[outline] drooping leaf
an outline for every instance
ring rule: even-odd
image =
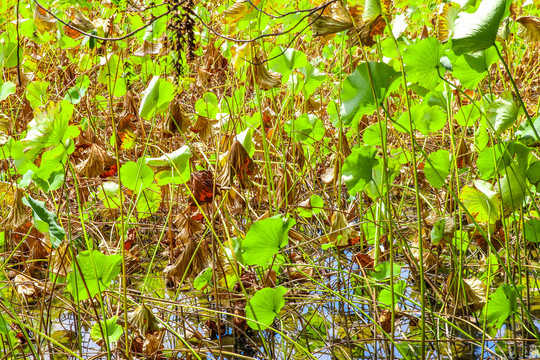
[[[523,233],[526,240],[535,243],[539,243],[540,241],[540,219],[536,218],[531,218],[525,222],[523,229]]]
[[[488,48],[488,49],[470,54],[465,54],[456,58],[456,60],[453,64],[453,74],[461,83],[465,87],[471,89],[475,88],[487,75],[490,67],[498,61],[498,56],[495,48],[493,47]]]
[[[516,20],[519,24],[518,32],[518,36],[527,41],[536,42],[540,41],[540,18],[533,16],[523,16]]]
[[[96,250],[86,250],[79,253],[77,257],[77,264],[72,264],[72,270],[68,276],[68,289],[77,301],[82,301],[93,297],[106,289],[110,286],[111,282],[120,272],[122,259],[122,255],[106,255]]]
[[[174,86],[171,82],[160,78],[159,76],[154,76],[147,87],[142,94],[142,98],[139,113],[142,118],[149,119],[153,118],[154,116],[167,109],[170,103],[174,98],[175,91]]]
[[[486,49],[495,44],[497,33],[506,9],[507,0],[483,0],[475,13],[471,14],[464,12],[460,12],[454,24],[454,33],[452,37],[452,49],[456,55],[473,52]]]
[[[491,103],[487,112],[487,119],[489,124],[495,133],[499,135],[512,126],[516,120],[521,108],[513,98],[511,93],[508,92],[503,94],[496,100]]]
[[[272,288],[265,288],[258,291],[255,294],[249,301],[246,307],[246,317],[249,319],[248,322],[249,327],[255,330],[263,330],[270,326],[285,304],[284,296],[287,291],[287,288],[280,286],[274,289]]]
[[[257,221],[253,223],[247,233],[245,238],[242,243],[243,257],[246,264],[251,265],[259,265],[264,266],[272,256],[278,253],[278,251],[288,243],[288,233],[290,229],[295,223],[293,219],[277,216]]]
[[[342,169],[342,177],[346,184],[349,194],[353,196],[365,189],[366,185],[373,179],[373,174],[372,172],[374,167],[378,161],[376,157],[377,150],[370,146],[365,146],[361,147],[353,148],[351,155],[345,159]]]
[[[493,189],[492,185],[481,180],[474,181],[474,186],[465,186],[462,191],[459,197],[467,211],[472,215],[477,222],[482,223],[495,223],[501,216],[500,211],[501,201],[499,195]]]
[[[28,196],[22,200],[24,204],[31,207],[34,219],[34,223],[37,229],[42,232],[48,232],[51,237],[51,245],[54,250],[59,247],[65,236],[65,231],[56,221],[56,217],[55,213],[47,210],[44,202],[36,200],[29,196]]]
[[[97,342],[103,341],[106,337],[106,342],[110,344],[118,341],[123,333],[123,327],[117,324],[118,316],[116,315],[104,321],[96,322],[92,327],[90,331],[90,335],[91,339]]]
[[[3,82],[0,87],[0,101],[1,101],[5,100],[8,96],[15,93],[16,86],[15,83],[8,81],[4,82]]]
[[[403,55],[403,60],[408,80],[415,82],[428,89],[433,90],[441,80],[441,77],[444,76],[445,69],[441,64],[440,60],[443,55],[443,47],[436,38],[430,37],[420,41],[408,47]]]
[[[340,111],[343,125],[350,125],[354,120],[359,118],[363,115],[371,113],[377,109],[378,104],[382,103],[385,98],[397,85],[396,81],[401,75],[390,66],[384,63],[375,62],[361,63],[352,74],[347,77],[343,83],[343,88],[341,94],[342,105]],[[372,90],[369,73],[373,82],[373,90]]]
[[[341,1],[336,1],[323,9],[310,15],[310,20],[314,36],[321,36],[333,34],[347,30],[353,26],[353,24],[345,6]]]
[[[445,182],[446,177],[449,175],[452,161],[451,162],[452,157],[448,150],[438,150],[437,152],[431,153],[428,157],[429,161],[426,161],[424,171],[426,178],[431,185],[436,188],[442,188]]]

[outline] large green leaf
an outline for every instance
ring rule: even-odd
[[[485,312],[488,323],[498,329],[502,327],[507,318],[513,314],[517,309],[517,299],[518,295],[515,289],[507,284],[501,284],[494,293],[489,296],[489,300],[486,305],[483,311]]]
[[[520,107],[515,100],[514,102],[511,92],[508,92],[503,94],[497,99],[490,104],[487,112],[487,119],[489,124],[498,136],[514,124],[520,111]]]
[[[97,294],[103,291],[110,286],[111,281],[120,273],[122,259],[122,255],[106,255],[96,250],[85,250],[78,254],[76,260],[77,264],[72,264],[72,270],[68,276],[68,288],[71,294],[74,296],[75,300],[80,301],[92,298]]]
[[[408,47],[403,56],[403,60],[408,80],[418,83],[425,88],[433,90],[441,80],[440,76],[443,76],[445,72],[445,68],[441,65],[440,60],[443,55],[443,47],[436,38],[426,38]]]
[[[445,178],[449,175],[451,166],[451,161],[452,157],[449,151],[440,149],[436,152],[432,153],[428,156],[429,161],[426,161],[424,171],[426,178],[431,185],[436,188],[442,188],[445,183]]]
[[[506,153],[503,157],[503,152],[506,152],[504,144],[499,144],[492,147],[488,147],[482,150],[479,154],[477,160],[477,167],[480,174],[480,178],[484,180],[488,180],[492,178],[508,165],[509,165],[511,160],[509,156]]]
[[[29,196],[25,197],[27,198],[23,198],[23,203],[31,207],[33,215],[34,220],[34,224],[39,231],[44,232],[48,232],[50,236],[51,247],[54,249],[58,248],[62,242],[65,236],[65,231],[56,221],[56,213],[46,210],[45,202],[38,201]]]
[[[373,180],[373,169],[377,164],[378,160],[376,158],[377,150],[370,146],[361,146],[363,147],[354,148],[351,154],[345,160],[342,169],[342,177],[346,184],[347,185],[348,193],[353,196],[364,189],[369,182]]]
[[[146,119],[150,119],[168,108],[169,104],[174,99],[175,89],[174,84],[161,78],[158,76],[154,76],[147,87],[142,94],[142,98],[139,113],[140,116]]]
[[[359,65],[353,73],[347,77],[343,83],[343,88],[341,94],[342,103],[340,112],[343,125],[350,125],[352,121],[359,118],[363,115],[374,112],[377,108],[377,105],[382,103],[388,93],[392,91],[398,84],[396,80],[402,75],[386,63],[372,62],[367,62]],[[373,84],[373,89],[371,88],[370,73]]]
[[[247,324],[248,322],[249,327],[255,330],[263,330],[270,326],[285,304],[284,296],[287,291],[287,288],[280,286],[274,289],[272,288],[265,288],[258,291],[255,294],[249,301],[246,307],[246,316],[248,319]]]
[[[483,0],[475,13],[471,14],[464,12],[460,12],[457,19],[454,24],[454,33],[452,37],[452,48],[456,55],[473,52],[486,49],[495,44],[497,33],[506,8],[507,0]]]
[[[495,223],[501,216],[500,211],[501,201],[499,196],[493,189],[492,185],[481,180],[474,181],[474,186],[465,186],[462,191],[459,197],[467,211],[472,215],[477,222],[482,223]]]
[[[292,219],[275,216],[267,219],[260,220],[252,224],[242,243],[243,257],[246,264],[251,265],[266,265],[268,261],[273,255],[277,254],[280,249],[288,244],[288,233],[290,229],[296,222]]]
[[[46,104],[48,100],[48,95],[47,90],[50,83],[43,81],[35,81],[28,84],[27,88],[26,97],[30,104],[33,109]]]

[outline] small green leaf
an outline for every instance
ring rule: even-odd
[[[236,136],[236,138],[242,145],[248,154],[249,157],[253,157],[253,156],[255,152],[255,146],[253,140],[253,128],[248,128]]]
[[[442,188],[445,183],[445,180],[450,173],[452,158],[451,154],[446,150],[438,150],[437,152],[431,153],[428,157],[429,161],[426,161],[424,171],[426,178],[430,184],[434,187],[439,189]]]
[[[51,245],[53,249],[58,248],[62,242],[65,236],[65,232],[63,228],[56,222],[56,217],[55,213],[47,210],[45,206],[45,202],[38,201],[29,196],[28,196],[22,200],[24,204],[30,206],[32,209],[35,224],[36,228],[42,232],[48,232],[51,237]]]
[[[249,327],[255,330],[263,330],[270,326],[285,304],[284,296],[288,289],[282,286],[278,286],[277,288],[265,288],[258,291],[255,294],[249,301],[246,306],[246,316],[248,319],[247,324],[248,322]]]
[[[475,104],[470,104],[463,106],[458,110],[454,116],[454,118],[460,126],[465,126],[470,127],[474,125],[480,116],[480,111]]]
[[[536,218],[531,218],[525,222],[523,232],[524,230],[524,236],[526,240],[535,243],[539,243],[540,241],[540,219]]]
[[[193,283],[194,288],[198,290],[202,290],[204,287],[210,283],[212,279],[213,271],[211,267],[209,267],[202,271],[195,279]]]
[[[149,217],[158,211],[160,205],[162,200],[161,188],[156,184],[150,184],[148,188],[145,189],[141,192],[137,202],[136,208],[140,219]]]
[[[480,178],[484,180],[488,180],[492,178],[504,169],[508,164],[509,166],[511,160],[508,155],[503,156],[502,153],[504,150],[504,146],[500,144],[493,147],[488,147],[484,149],[480,152],[478,156],[477,163],[478,170],[480,174]]]
[[[152,182],[154,177],[154,173],[150,167],[140,161],[137,163],[130,161],[123,165],[120,169],[120,173],[122,184],[132,191],[137,194],[144,190],[148,188]]]
[[[395,277],[400,275],[401,271],[401,265],[395,263],[391,264],[387,261],[378,264],[371,273],[371,277],[375,280],[379,282],[387,280]]]
[[[532,163],[531,163],[527,171],[527,172],[526,176],[530,183],[538,187],[538,185],[540,182],[540,161],[536,161]]]
[[[270,70],[277,72],[283,75],[282,82],[287,83],[291,74],[292,74],[293,70],[303,67],[306,67],[308,63],[307,57],[305,53],[301,51],[289,48],[284,51],[281,47],[275,47],[269,55],[269,59],[271,59],[268,63]]]
[[[446,221],[444,218],[436,221],[434,224],[430,235],[431,239],[433,245],[438,245],[441,240],[442,240],[444,236],[444,232]]]
[[[464,187],[459,197],[464,206],[477,222],[482,223],[495,223],[500,217],[500,211],[501,201],[499,195],[493,190],[492,185],[481,180],[474,181],[474,187],[468,186]]]
[[[50,84],[44,81],[35,81],[28,84],[27,88],[26,97],[30,104],[33,109],[35,109],[47,103],[48,99],[47,89]]]
[[[301,142],[308,144],[312,144],[316,142],[321,140],[324,136],[326,130],[322,121],[314,115],[310,114],[302,114],[297,118],[293,120],[289,120],[284,127],[285,131],[296,141]]]
[[[453,64],[453,74],[461,83],[465,88],[472,89],[476,87],[487,75],[490,67],[499,60],[495,47],[491,47],[480,52],[469,54],[465,54],[456,58]]]
[[[379,292],[378,300],[379,304],[385,307],[390,308],[392,305],[392,296],[393,298],[393,302],[395,306],[403,296],[405,290],[407,286],[407,282],[404,280],[400,280],[394,284],[393,291],[393,295],[391,289],[385,288]]]
[[[100,321],[95,323],[92,327],[90,332],[90,336],[93,341],[98,342],[106,339],[106,343],[110,344],[118,341],[123,333],[123,328],[119,325],[117,323],[118,316],[114,316],[104,321]]]
[[[216,118],[218,113],[220,112],[220,108],[218,102],[217,96],[211,92],[207,92],[198,100],[195,105],[195,109],[198,115],[210,118]]]
[[[154,76],[150,82],[147,88],[143,91],[141,103],[139,111],[140,116],[146,119],[150,119],[161,112],[167,109],[175,94],[175,90],[174,85],[170,82],[160,78],[159,76]]]
[[[276,216],[266,219],[260,220],[252,224],[242,243],[243,257],[246,264],[251,265],[259,265],[264,266],[273,255],[277,254],[279,250],[288,244],[288,233],[290,229],[295,223],[293,219]]]
[[[363,146],[358,148],[354,148],[351,154],[345,160],[342,169],[342,177],[347,186],[348,193],[352,196],[365,189],[368,183],[373,180],[373,169],[378,162],[376,155],[377,151],[375,148],[368,146]]]
[[[528,122],[526,122],[521,126],[519,131],[515,132],[520,142],[530,147],[537,146],[540,144],[540,117],[537,117],[533,123],[534,127],[530,126]]]

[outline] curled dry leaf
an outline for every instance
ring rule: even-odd
[[[301,142],[296,142],[293,147],[289,147],[286,154],[286,159],[288,163],[296,163],[299,167],[301,169],[303,168],[305,163],[306,159],[304,152],[303,147]]]
[[[269,269],[265,271],[262,281],[264,287],[271,287],[271,288],[275,287],[277,280],[277,275],[275,271],[271,268],[269,268]]]
[[[526,16],[518,18],[516,21],[519,23],[518,36],[527,41],[536,42],[540,41],[540,18],[535,16]]]
[[[162,347],[160,337],[152,335],[153,334],[147,334],[144,341],[143,345],[142,352],[147,355],[151,355],[156,354]]]
[[[294,203],[295,195],[295,187],[291,175],[290,177],[288,166],[283,170],[281,170],[278,183],[276,186],[276,200],[277,208],[283,208],[289,205]]]
[[[197,120],[194,125],[189,129],[195,133],[198,133],[201,140],[204,141],[211,139],[219,132],[220,128],[220,123],[218,120],[210,119],[206,117],[202,116],[198,116]]]
[[[154,314],[145,304],[140,304],[133,312],[128,312],[127,316],[129,324],[138,331],[141,336],[147,335],[148,331],[157,331],[163,329],[162,325],[158,319]]]
[[[17,274],[13,280],[12,280],[17,290],[17,293],[23,297],[28,298],[34,297],[39,295],[40,289],[36,284],[35,280],[34,280],[29,277],[22,274]]]
[[[310,15],[310,23],[311,21],[314,36],[323,36],[333,34],[350,29],[354,25],[345,6],[342,1],[337,1],[330,4],[323,9]]]
[[[239,141],[235,140],[232,145],[227,155],[226,165],[220,175],[218,181],[222,184],[232,185],[235,176],[237,176],[240,183],[243,188],[251,188],[252,183],[249,177],[254,171],[254,163],[243,146]]]
[[[76,164],[75,168],[77,175],[86,177],[91,178],[99,176],[103,174],[106,169],[110,169],[112,166],[116,164],[116,160],[111,156],[102,148],[96,144],[92,144],[86,151],[87,155],[88,154],[86,159],[77,165]]]
[[[391,310],[385,309],[380,313],[379,317],[378,322],[384,332],[385,331],[386,333],[390,333],[392,328],[392,321],[391,323],[392,318],[392,314]]]
[[[199,206],[203,203],[211,203],[215,195],[221,195],[220,186],[214,183],[214,177],[212,172],[208,170],[202,170],[191,174],[189,184],[189,188],[192,195],[189,200],[190,207],[197,209],[197,203]]]
[[[136,135],[137,128],[135,124],[139,119],[135,96],[131,90],[128,90],[124,98],[124,111],[120,114],[119,118],[119,122],[117,126],[117,134],[118,144],[121,149],[130,149],[134,147],[136,143],[137,137],[137,133]]]
[[[241,20],[241,19],[246,17],[250,15],[255,9],[253,5],[258,6],[261,2],[261,0],[252,0],[248,1],[242,0],[236,0],[235,3],[228,8],[222,13],[227,23],[234,24]]]
[[[163,131],[169,133],[173,134],[175,133],[182,132],[182,133],[187,131],[191,123],[190,119],[184,112],[184,110],[178,98],[176,98],[169,104],[169,111],[164,124]]]
[[[254,63],[249,65],[247,74],[247,78],[250,83],[253,87],[254,81],[261,89],[266,90],[279,87],[281,83],[281,78],[280,74],[270,71],[266,67],[266,65],[260,57],[254,55],[252,62]]]
[[[290,278],[293,280],[308,280],[312,278],[313,276],[313,266],[309,265],[304,262],[299,262],[293,266],[293,270],[290,273]]]
[[[10,118],[6,115],[2,113],[0,113],[0,146],[4,146],[7,142],[9,138],[9,131],[11,123]]]
[[[374,268],[374,259],[368,254],[362,253],[358,253],[353,256],[353,260],[365,271],[366,270],[370,270]]]
[[[446,291],[452,301],[450,305],[451,309],[462,310],[469,309],[472,313],[480,310],[484,307],[486,298],[487,288],[486,284],[476,278],[463,279],[463,280],[460,284],[459,279],[453,271],[449,276],[446,283]]]
[[[438,17],[439,24],[438,31],[438,39],[442,42],[446,42],[453,35],[454,31],[454,24],[458,16],[458,14],[461,10],[461,6],[456,3],[453,2],[441,5]]]
[[[72,257],[69,248],[68,244],[65,244],[54,250],[51,254],[49,262],[49,268],[51,273],[55,274],[60,277],[66,277],[71,269]]]
[[[386,22],[383,16],[379,15],[373,19],[367,20],[369,21],[362,22],[360,26],[356,26],[348,31],[349,38],[347,44],[352,47],[362,44],[364,46],[370,47],[377,42],[373,39],[377,35],[383,35],[386,26]]]
[[[22,189],[16,188],[13,193],[11,204],[11,209],[8,214],[6,218],[0,223],[0,229],[1,231],[17,229],[27,222],[29,219],[28,207],[27,207],[22,203],[22,199],[24,194]],[[6,194],[2,194],[2,198],[3,196]]]
[[[331,228],[328,237],[329,242],[334,244],[337,246],[347,246],[350,240],[354,238],[358,237],[358,232],[350,227],[344,213],[335,211],[331,218]]]
[[[158,55],[163,46],[161,43],[144,40],[142,45],[133,53],[133,55],[139,57],[143,57],[147,55]]]
[[[238,190],[233,186],[230,191],[227,192],[226,197],[226,205],[231,215],[238,215],[242,213],[245,209],[246,203],[244,199]]]
[[[184,211],[176,218],[175,223],[181,230],[179,235],[177,236],[177,240],[183,244],[187,244],[191,238],[203,232],[205,228],[203,224],[195,219],[190,215],[191,211],[190,211],[189,207]]]
[[[206,247],[204,243],[191,239],[185,247],[182,253],[177,259],[174,264],[167,266],[164,270],[165,277],[169,281],[179,283],[191,276],[198,274],[207,266],[208,260],[208,255]]]
[[[437,256],[432,252],[430,243],[424,239],[422,240],[423,244],[422,252],[423,258],[423,268],[424,272],[434,272],[438,269],[439,263]],[[420,250],[417,241],[411,245],[411,252],[413,257],[417,263],[420,261]]]
[[[56,27],[57,21],[45,11],[45,9],[41,7],[36,5],[33,16],[34,18],[34,22],[39,32],[41,33],[53,31]]]
[[[75,8],[71,8],[71,20],[68,24],[63,26],[64,33],[69,37],[76,39],[81,37],[84,35],[80,31],[88,33],[95,29],[95,27],[93,24],[82,12]],[[77,29],[76,30],[67,25],[70,25]]]

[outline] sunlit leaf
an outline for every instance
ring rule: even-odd
[[[495,41],[500,24],[506,9],[507,0],[482,0],[476,12],[472,14],[465,12],[460,12],[454,24],[454,33],[452,37],[452,50],[458,55],[486,49],[495,44]]]
[[[482,223],[494,223],[500,218],[501,214],[500,215],[501,200],[498,194],[493,189],[492,185],[481,180],[476,180],[473,186],[465,186],[461,192],[459,197],[467,211],[472,215],[477,222]]]
[[[499,135],[512,126],[515,122],[520,111],[520,107],[513,98],[511,93],[507,92],[502,94],[499,98],[491,103],[487,112],[487,118],[490,125],[497,135]]]
[[[296,222],[289,218],[284,218],[280,216],[274,217],[260,220],[253,223],[247,233],[245,238],[242,243],[243,257],[246,264],[253,265],[266,265],[269,259],[288,243],[288,233],[290,229]]]
[[[248,322],[249,327],[255,330],[263,330],[270,326],[285,304],[284,296],[287,291],[287,288],[280,286],[274,289],[272,288],[265,288],[258,291],[255,294],[249,301],[246,307],[246,317],[249,319]]]
[[[118,316],[114,316],[104,321],[99,321],[95,323],[92,327],[90,331],[90,335],[91,339],[98,342],[106,339],[107,343],[111,344],[119,340],[123,332],[123,328],[119,325],[117,323]]]
[[[111,282],[120,272],[122,259],[122,255],[106,255],[96,250],[86,250],[79,253],[72,266],[72,270],[68,276],[68,289],[77,301],[80,301],[92,298],[99,293],[102,292],[110,286]]]
[[[502,327],[508,317],[512,315],[517,309],[517,299],[518,295],[515,288],[507,284],[501,284],[494,293],[489,296],[489,300],[484,310],[487,320],[491,326],[493,326],[498,329]]]
[[[426,161],[424,171],[426,178],[431,185],[436,188],[442,188],[445,183],[445,178],[449,175],[451,167],[451,161],[452,157],[449,151],[440,149],[436,152],[432,153],[428,156],[429,161]]]
[[[132,191],[136,194],[148,188],[152,182],[154,177],[154,173],[150,167],[140,161],[138,163],[132,162],[128,162],[120,168],[120,173],[122,184]]]
[[[428,89],[434,89],[440,81],[446,70],[441,64],[440,60],[443,55],[443,47],[436,38],[426,38],[408,47],[403,55],[403,60],[408,80],[419,83],[422,86]]]
[[[366,186],[373,178],[372,170],[378,161],[376,157],[377,150],[370,146],[364,146],[362,147],[354,148],[350,156],[346,158],[342,168],[342,177],[346,184],[349,194],[354,196],[359,192],[363,190]]]
[[[378,105],[382,103],[387,95],[397,86],[396,80],[402,75],[385,63],[369,62],[367,66],[365,63],[360,64],[352,74],[347,77],[343,83],[343,88],[341,94],[342,105],[340,111],[343,125],[348,125],[363,115],[371,113],[375,111]],[[373,82],[373,91],[372,88],[369,74],[371,74],[371,79]]]
[[[170,102],[174,99],[175,89],[174,85],[169,81],[162,79],[158,76],[154,76],[150,82],[147,88],[143,91],[141,103],[139,111],[140,116],[146,119],[150,119],[168,108]]]
[[[24,204],[30,206],[32,209],[35,227],[42,232],[48,232],[51,237],[51,246],[55,249],[59,247],[63,240],[65,236],[65,230],[56,222],[57,218],[55,213],[50,211],[46,209],[45,202],[40,201],[36,200],[29,196],[28,196],[22,200]]]

